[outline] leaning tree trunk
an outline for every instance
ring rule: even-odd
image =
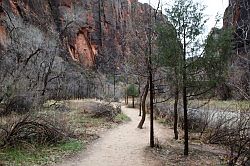
[[[142,107],[142,117],[140,123],[138,124],[138,128],[142,129],[143,125],[145,121],[146,115],[146,100],[149,88],[149,83],[147,80],[147,84],[146,84],[143,92],[142,101],[142,105],[141,103]]]
[[[140,95],[139,100],[139,116],[142,116],[142,99],[143,95],[144,94]]]
[[[141,84],[139,80],[139,89],[138,87],[139,95],[139,115],[140,117],[142,113],[141,104],[142,99],[141,92],[140,87],[141,89]]]

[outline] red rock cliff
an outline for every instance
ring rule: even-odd
[[[87,67],[91,67],[96,65],[96,59],[101,59],[98,61],[101,61],[107,57],[113,57],[114,59],[120,56],[125,56],[130,54],[133,41],[137,41],[144,38],[138,36],[139,31],[138,26],[143,26],[145,20],[146,10],[150,7],[146,4],[142,4],[135,0],[17,0],[0,0],[0,48],[2,49],[8,47],[8,34],[10,33],[12,28],[20,27],[30,25],[40,30],[45,38],[50,38],[51,34],[58,35],[62,44],[61,48],[67,50],[69,56],[74,60],[83,64]]]
[[[229,0],[229,5],[225,12],[224,17],[224,27],[232,27],[234,28],[236,33],[235,40],[237,45],[238,51],[242,52],[244,47],[246,47],[250,48],[250,4],[249,0]]]
[[[250,98],[250,41],[250,4],[249,0],[229,0],[229,5],[225,12],[224,17],[224,28],[231,27],[234,31],[233,51],[234,55],[233,54],[231,62],[229,69],[229,79],[228,83],[232,89],[233,97],[238,99],[242,99],[249,100]]]

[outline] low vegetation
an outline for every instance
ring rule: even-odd
[[[217,111],[225,110],[235,112],[237,112],[241,110],[248,111],[250,111],[250,102],[245,100],[240,101],[232,100],[198,100],[190,100],[189,105],[190,108],[198,108],[202,109],[219,110]]]
[[[130,121],[131,120],[126,114],[122,113],[120,114],[118,114],[115,118],[115,122],[119,123],[126,122]]]
[[[190,142],[194,142],[203,144],[218,145],[227,152],[224,154],[224,158],[229,165],[247,165],[250,160],[249,156],[250,148],[250,142],[249,133],[250,129],[249,125],[250,121],[250,116],[249,111],[250,109],[249,104],[243,101],[239,102],[231,102],[227,102],[217,101],[213,100],[212,103],[207,104],[203,101],[196,101],[190,104],[193,106],[188,110],[188,117],[190,136]],[[156,111],[156,117],[160,123],[167,125],[173,126],[174,112],[172,107],[167,104],[162,103],[157,105],[155,109]],[[183,115],[182,110],[179,110],[179,116],[178,120],[179,126],[180,140],[183,140]],[[215,107],[211,107],[212,104]]]
[[[42,145],[35,147],[26,147],[28,148],[21,147],[19,148],[7,147],[1,150],[0,160],[4,163],[0,164],[7,165],[21,165],[19,166],[26,165],[49,165],[54,163],[60,160],[61,158],[69,156],[70,154],[74,154],[84,149],[85,145],[84,143],[78,140],[73,139],[63,142],[59,143],[55,145],[50,145],[42,146]]]
[[[146,153],[148,156],[152,156],[156,160],[161,161],[162,165],[173,166],[179,165],[183,166],[186,165],[194,166],[199,165],[212,166],[216,165],[221,166],[226,166],[227,164],[223,151],[209,150],[212,149],[216,149],[216,147],[207,147],[203,145],[195,145],[191,143],[190,146],[190,155],[186,157],[187,156],[183,156],[183,143],[184,142],[180,141],[171,140],[166,143],[162,144],[163,143],[157,144],[156,143],[156,147],[152,149],[153,148],[147,148],[145,149]]]
[[[48,165],[61,160],[61,159],[76,153],[84,149],[85,145],[89,143],[95,139],[99,138],[99,134],[117,125],[117,124],[130,120],[127,116],[121,112],[120,106],[114,106],[109,103],[98,102],[90,100],[73,100],[71,101],[49,101],[43,105],[43,108],[39,111],[34,113],[18,114],[15,111],[8,115],[1,117],[0,132],[1,137],[0,140],[0,160],[2,165]]]

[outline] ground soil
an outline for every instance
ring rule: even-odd
[[[223,153],[222,151],[217,151],[213,148],[202,145],[191,145],[189,158],[182,155],[183,151],[182,140],[177,141],[173,140],[173,131],[171,128],[161,125],[156,122],[154,123],[155,127],[154,131],[155,135],[156,148],[149,148],[149,120],[147,117],[143,129],[138,129],[137,126],[140,120],[138,113],[138,109],[133,109],[122,106],[122,111],[131,118],[131,121],[121,125],[101,135],[99,139],[90,144],[85,151],[70,159],[58,165],[61,166],[152,166],[175,165],[223,165],[222,159]]]

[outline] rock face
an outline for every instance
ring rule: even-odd
[[[234,31],[234,55],[232,59],[232,62],[229,73],[230,77],[229,79],[229,83],[232,88],[233,96],[239,99],[245,99],[250,100],[250,4],[249,0],[229,0],[229,5],[225,12],[224,17],[224,28],[231,27]]]
[[[142,4],[135,0],[22,0],[18,1],[12,0],[0,0],[0,15],[1,19],[0,28],[0,48],[7,48],[8,35],[13,27],[22,28],[26,28],[25,26],[29,25],[39,30],[45,38],[50,38],[50,32],[60,39],[61,44],[61,48],[67,50],[68,55],[74,60],[81,63],[86,67],[92,67],[96,65],[96,59],[99,58],[98,63],[101,63],[103,59],[109,57],[116,58],[120,56],[124,56],[130,53],[129,43],[136,38],[136,33],[138,33],[137,24],[144,24],[143,21],[147,11],[150,7],[146,4]]]
[[[139,3],[137,0],[0,0],[0,101],[8,102],[12,97],[19,96],[31,98],[38,98],[47,94],[50,98],[61,97],[65,98],[75,96],[86,97],[101,95],[102,83],[98,83],[100,76],[88,69],[97,68],[106,73],[113,71],[122,60],[122,58],[134,53],[142,55],[146,38],[147,23],[149,19],[148,11],[154,9],[148,5]]]
[[[249,0],[229,0],[229,7],[226,9],[224,17],[224,27],[231,27],[235,28],[236,34],[235,38],[237,43],[237,48],[238,48],[240,52],[245,51],[242,48],[246,46],[249,48],[250,40],[250,4]]]

